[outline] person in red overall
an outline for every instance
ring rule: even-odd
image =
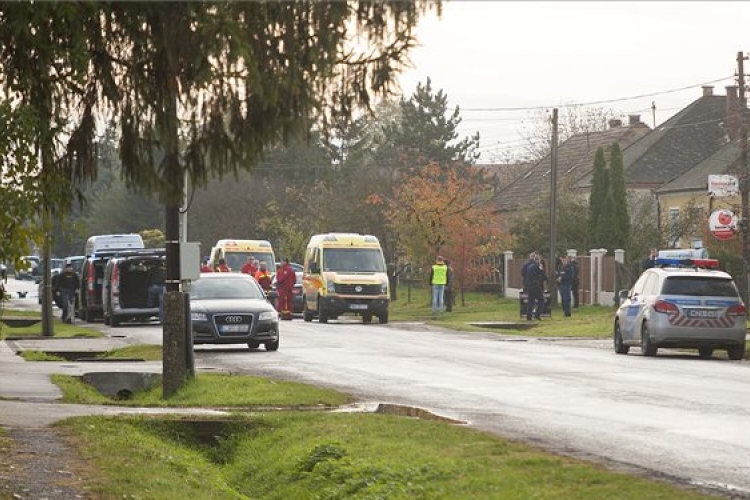
[[[202,263],[200,270],[200,272],[213,272],[213,268],[209,265],[209,258],[205,257]]]
[[[220,260],[219,258],[218,264],[216,268],[216,272],[231,272],[231,270],[226,263],[225,259],[221,258]]]
[[[251,254],[247,259],[246,263],[242,266],[241,271],[242,273],[249,274],[253,276],[258,272],[257,262]]]
[[[276,284],[278,296],[276,304],[277,310],[280,314],[281,319],[286,320],[292,320],[293,302],[293,290],[296,283],[296,275],[294,269],[289,265],[289,260],[286,258],[282,260],[282,265],[278,268],[276,276]]]

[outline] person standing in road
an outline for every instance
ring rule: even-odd
[[[255,275],[256,280],[267,295],[270,290],[271,290],[272,280],[271,274],[268,272],[266,262],[260,262],[260,268]]]
[[[216,272],[231,272],[231,268],[226,264],[226,260],[224,258],[220,258],[218,262],[218,264],[216,268]]]
[[[447,280],[444,293],[444,298],[445,308],[446,312],[452,312],[452,310],[454,299],[454,272],[450,260],[445,259],[445,264],[447,267]]]
[[[249,274],[253,276],[257,273],[258,269],[257,266],[257,262],[253,256],[249,255],[245,264],[242,266],[241,271],[242,273]]]
[[[75,272],[71,263],[67,263],[63,272],[54,277],[52,285],[59,295],[62,312],[62,318],[63,323],[73,323],[73,319],[75,312],[75,297],[77,292],[80,287],[80,281],[78,276]]]
[[[574,270],[569,256],[561,257],[560,266],[556,274],[556,279],[558,284],[562,307],[565,317],[571,317],[571,291],[574,274]]]
[[[278,295],[276,306],[277,310],[280,314],[282,320],[292,320],[293,302],[293,290],[296,283],[296,273],[289,263],[288,258],[284,258],[280,267],[278,268],[276,276],[276,284]]]
[[[430,276],[430,283],[432,290],[432,309],[433,317],[436,317],[443,312],[444,306],[444,293],[448,278],[448,268],[446,265],[442,256],[437,256],[436,263],[432,266]]]
[[[213,268],[209,265],[209,257],[204,257],[203,261],[201,265],[200,272],[213,272]]]

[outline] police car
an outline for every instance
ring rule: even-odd
[[[718,270],[718,261],[711,259],[700,259],[658,258],[654,267],[643,272],[631,289],[620,293],[620,305],[614,318],[614,351],[619,354],[627,354],[631,346],[639,346],[644,356],[655,356],[660,347],[697,349],[700,357],[711,357],[715,349],[726,350],[730,360],[742,360],[745,352],[747,309],[731,276],[725,272]]]

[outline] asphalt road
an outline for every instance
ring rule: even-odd
[[[299,319],[282,323],[280,350],[273,353],[236,346],[196,346],[196,368],[217,369],[312,383],[351,393],[365,404],[388,403],[415,406],[506,437],[523,440],[552,451],[603,462],[609,466],[629,472],[641,472],[750,497],[750,363],[698,358],[697,354],[660,350],[658,358],[644,358],[636,348],[625,356],[613,353],[609,341],[573,340],[559,341],[435,330],[420,324],[363,325],[351,319],[326,324],[306,323]],[[130,325],[114,329],[98,324],[102,330],[134,342],[160,343],[162,330],[156,325]]]

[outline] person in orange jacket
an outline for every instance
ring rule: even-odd
[[[271,290],[272,280],[271,274],[268,271],[265,262],[260,264],[260,269],[256,272],[255,277],[259,284],[266,294]]]
[[[216,268],[216,272],[231,272],[231,270],[227,265],[225,259],[221,258]]]

